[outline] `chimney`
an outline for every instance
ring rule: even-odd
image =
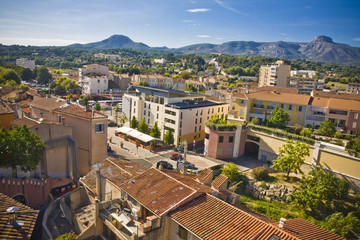
[[[100,165],[98,162],[96,169],[96,188],[97,200],[98,198],[101,202],[101,180],[100,169]]]
[[[279,225],[280,228],[284,228],[284,227],[286,220],[285,218],[280,218]]]

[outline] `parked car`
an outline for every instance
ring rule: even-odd
[[[196,169],[195,165],[194,164],[189,162],[185,162],[184,164],[187,169]]]
[[[179,153],[173,153],[168,157],[172,160],[181,160],[182,159],[182,155]]]
[[[164,169],[173,170],[173,168],[172,164],[166,161],[161,161],[157,162],[157,169],[160,165],[161,163]]]

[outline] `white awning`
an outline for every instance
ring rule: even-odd
[[[117,128],[115,132],[121,133],[132,137],[138,139],[143,142],[149,142],[153,140],[159,140],[159,139],[152,137],[139,131],[135,129],[130,128],[125,126],[122,127],[118,128]]]

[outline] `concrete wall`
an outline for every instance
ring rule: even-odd
[[[62,146],[54,149],[50,149],[46,151],[46,157],[47,175],[56,178],[64,178],[68,177],[68,157],[67,159],[68,153],[68,146]]]

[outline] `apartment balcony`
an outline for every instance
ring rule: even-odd
[[[260,104],[255,104],[252,106],[256,109],[264,109],[264,105]]]
[[[275,108],[275,107],[268,106],[266,110],[267,113],[271,113]]]
[[[330,109],[329,112],[329,114],[334,115],[347,116],[348,114],[348,112],[347,111],[335,110]]]

